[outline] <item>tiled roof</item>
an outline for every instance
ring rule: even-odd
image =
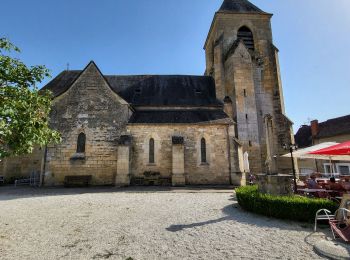
[[[346,116],[340,117],[328,120],[319,124],[319,132],[317,136],[317,138],[322,138],[345,134],[350,134],[350,114]]]
[[[70,71],[64,71],[62,72],[41,89],[41,91],[44,90],[50,90],[54,96],[55,97],[56,97],[62,94],[70,87],[80,74],[83,71],[79,70],[72,70]]]
[[[295,135],[295,143],[301,148],[307,147],[312,145],[312,138],[311,131],[311,127],[307,125],[302,125],[304,126],[301,126]]]
[[[318,124],[318,130],[319,128],[318,134],[314,137],[317,139],[330,137],[347,134],[350,134],[350,115],[345,116],[332,119],[322,122]],[[295,135],[295,142],[301,147],[306,147],[312,145],[312,138],[311,127],[307,125],[303,125],[298,131]]]
[[[215,83],[212,77],[206,76],[169,75],[143,75],[125,76],[109,75],[104,77],[107,81],[113,90],[130,104],[140,106],[221,106],[222,102],[216,99],[215,87]],[[53,92],[54,98],[68,90],[81,73],[81,71],[64,71],[46,85],[43,89],[47,89]]]
[[[226,12],[245,13],[261,13],[265,14],[265,12],[260,9],[256,6],[250,2],[246,0],[224,0],[223,4],[222,5],[219,10],[219,12]]]

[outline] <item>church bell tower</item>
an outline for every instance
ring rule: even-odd
[[[286,153],[283,149],[283,144],[293,142],[292,122],[285,116],[285,112],[278,58],[278,50],[273,43],[271,24],[272,14],[265,12],[246,0],[225,0],[217,12],[216,12],[204,46],[206,57],[206,74],[215,78],[217,98],[223,101],[230,99],[232,103],[231,116],[237,124],[235,136],[243,145],[243,152],[248,152],[251,172],[256,173],[289,173],[291,167],[289,159],[280,156]]]

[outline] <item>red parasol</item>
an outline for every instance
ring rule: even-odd
[[[322,149],[311,152],[308,154],[323,155],[331,155],[329,156],[336,155],[350,155],[350,141],[349,141],[342,143],[332,146]]]

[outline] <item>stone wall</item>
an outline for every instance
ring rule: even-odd
[[[128,129],[133,138],[131,165],[131,175],[142,177],[145,172],[159,172],[162,177],[172,177],[172,155],[173,149],[172,136],[182,136],[184,139],[184,167],[186,179],[186,184],[230,184],[229,164],[227,138],[227,125],[144,125],[137,124],[133,125],[129,125]],[[207,163],[201,163],[200,152],[200,141],[204,136],[207,146]],[[149,141],[152,137],[155,141],[155,163],[149,163]]]
[[[221,99],[225,96],[229,96],[233,102],[234,118],[237,122],[238,136],[243,145],[243,150],[249,153],[252,160],[251,165],[253,173],[267,172],[266,164],[267,153],[266,130],[264,124],[264,116],[270,115],[273,121],[272,128],[272,136],[269,143],[270,151],[274,152],[273,157],[276,163],[278,173],[291,172],[287,159],[279,157],[285,153],[282,147],[283,143],[290,143],[293,135],[291,123],[285,116],[283,94],[278,59],[278,51],[273,44],[270,19],[272,15],[266,14],[249,14],[227,13],[220,12],[216,14],[205,45],[206,57],[206,74],[214,76],[217,90],[217,96]],[[248,50],[241,42],[237,42],[237,32],[244,25],[251,30],[254,40],[254,50]]]
[[[206,53],[206,61],[207,75],[216,66],[215,61],[213,55],[214,46],[216,42],[219,37],[223,37],[223,45],[222,45],[224,54],[230,47],[237,38],[237,32],[242,26],[246,26],[252,30],[256,48],[258,52],[261,52],[266,54],[267,48],[272,41],[272,36],[270,20],[270,16],[268,15],[237,14],[227,14],[221,13],[217,14],[213,22],[212,27],[208,35],[205,47]]]
[[[20,156],[11,157],[3,159],[0,163],[0,175],[4,176],[6,182],[12,179],[18,178],[29,177],[33,172],[37,173],[41,172],[43,166],[43,162],[44,148],[35,148],[32,154]]]
[[[118,139],[125,132],[128,119],[131,114],[128,104],[112,91],[97,68],[94,63],[90,63],[77,80],[68,91],[55,99],[51,119],[51,126],[62,134],[62,142],[58,145],[48,147],[47,164],[44,185],[62,185],[66,175],[92,175],[92,185],[111,185],[115,183],[115,178],[117,170],[118,150]],[[77,150],[77,140],[80,133],[86,134],[86,146],[84,154],[76,154]]]
[[[253,64],[251,56],[243,43],[240,43],[233,55],[229,57],[225,64],[225,71],[231,71],[232,73],[226,75],[225,87],[227,95],[233,100],[235,109],[234,112],[234,117],[237,123],[237,134],[238,138],[242,143],[244,151],[248,152],[251,158],[255,158],[250,163],[251,172],[258,173],[263,172],[262,166],[263,164],[261,160],[261,141],[259,128],[258,113],[254,83],[253,70]]]

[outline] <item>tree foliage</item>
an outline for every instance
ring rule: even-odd
[[[59,133],[49,128],[49,115],[51,108],[52,94],[48,91],[41,91],[37,88],[36,83],[40,83],[46,77],[50,76],[49,71],[45,66],[26,66],[22,61],[17,58],[11,57],[11,53],[20,53],[20,49],[4,38],[0,38],[0,158],[15,155],[27,154],[32,152],[35,146],[43,146],[49,143],[57,143],[60,139]]]

